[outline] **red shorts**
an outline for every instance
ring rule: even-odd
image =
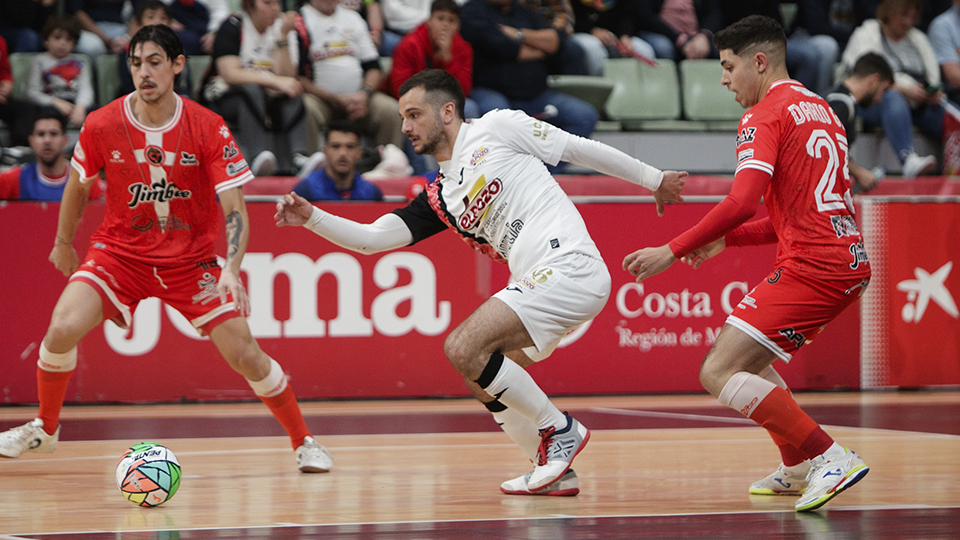
[[[743,298],[725,322],[743,331],[785,361],[789,361],[805,342],[812,340],[826,325],[857,299],[861,296],[869,283],[869,278],[857,278],[837,280],[825,280],[801,276],[790,270],[778,268]]]
[[[215,258],[199,261],[192,265],[169,267],[157,267],[144,263],[120,257],[99,249],[90,249],[86,260],[71,277],[69,281],[82,281],[94,287],[101,297],[105,319],[113,320],[120,328],[128,328],[131,323],[133,314],[139,302],[147,297],[156,297],[182,313],[202,335],[207,335],[211,329],[226,320],[240,315],[232,301],[222,305],[217,290],[217,285],[221,270]]]

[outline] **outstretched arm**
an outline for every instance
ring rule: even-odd
[[[664,212],[664,202],[684,202],[680,192],[684,184],[684,179],[689,174],[684,171],[661,171],[632,157],[621,151],[600,142],[570,134],[560,159],[579,165],[589,167],[601,173],[622,178],[652,190],[657,204],[657,212],[660,217]]]
[[[413,242],[413,236],[403,219],[392,213],[385,214],[371,224],[362,224],[325,212],[314,206],[309,201],[292,192],[278,202],[276,216],[277,226],[294,225],[301,225],[341,247],[365,254],[370,254],[394,249],[406,246]]]

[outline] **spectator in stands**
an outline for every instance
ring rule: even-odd
[[[294,187],[294,192],[310,201],[328,201],[351,200],[382,201],[383,195],[378,187],[362,178],[357,171],[357,164],[362,157],[361,132],[354,126],[345,120],[334,120],[329,124],[323,154],[325,158],[325,167],[314,171]]]
[[[381,56],[391,56],[384,52],[384,28],[385,24],[382,12],[382,7],[379,0],[339,0],[338,4],[345,9],[356,11],[364,19],[368,26],[371,39],[376,47]],[[399,39],[390,46],[395,47]]]
[[[202,39],[207,35],[210,24],[210,11],[207,6],[207,0],[166,0],[171,12],[173,22],[170,26],[174,29],[183,46],[185,55],[191,56],[203,53]]]
[[[135,13],[129,24],[128,36],[132,36],[142,27],[157,24],[162,24],[170,27],[172,21],[169,7],[160,0],[141,0],[137,5]],[[126,47],[123,52],[117,55],[117,69],[120,79],[120,84],[117,95],[113,98],[119,98],[135,91],[135,86],[132,79],[128,56],[128,51]],[[189,64],[185,63],[183,69],[176,79],[176,94],[192,99],[192,78],[189,68]]]
[[[70,125],[78,127],[82,125],[88,111],[92,110],[94,103],[94,93],[91,74],[92,68],[81,56],[72,54],[80,35],[80,24],[74,16],[54,16],[49,18],[42,31],[43,42],[47,52],[37,54],[32,61],[27,83],[27,95],[29,100],[40,107],[54,109],[66,116]]]
[[[848,150],[852,148],[856,137],[856,120],[858,108],[868,108],[881,101],[885,92],[894,84],[893,73],[889,65],[883,57],[875,53],[867,53],[857,60],[850,75],[836,87],[826,94],[825,98],[843,124],[846,132]],[[858,164],[848,153],[848,162],[849,170],[856,184],[865,192],[875,188],[880,179],[873,171]]]
[[[544,19],[520,4],[519,0],[471,0],[462,7],[462,35],[474,47],[474,87],[471,96],[479,106],[481,114],[497,109],[517,109],[581,137],[590,137],[599,116],[597,111],[589,104],[572,96],[548,88],[546,59],[557,51],[565,35],[548,25]],[[558,172],[560,168],[552,168],[552,172]]]
[[[28,137],[31,131],[32,106],[26,102],[18,100],[13,97],[14,82],[5,39],[0,35],[0,118],[7,126],[10,131],[10,141],[12,146],[21,147],[28,144]]]
[[[371,38],[367,24],[358,13],[338,6],[337,0],[311,0],[300,8],[305,30],[299,37],[299,66],[300,80],[305,91],[305,103],[308,113],[308,135],[310,148],[317,148],[319,135],[330,120],[345,118],[356,124],[363,134],[373,136],[376,145],[392,144],[404,149],[406,140],[402,133],[397,100],[375,90],[380,87],[382,77],[377,50]]]
[[[0,0],[0,36],[6,40],[10,53],[28,52],[39,52],[43,50],[41,37],[39,32],[47,18],[56,12],[57,0],[35,0],[31,1],[15,0]]]
[[[548,67],[550,74],[581,75],[591,74],[586,50],[577,40],[571,39],[574,33],[574,15],[570,0],[522,0],[524,7],[542,16],[551,27],[562,33],[565,38],[561,40],[560,47],[556,54],[548,57]]]
[[[39,114],[34,121],[33,131],[29,137],[29,144],[36,157],[36,161],[8,169],[0,174],[0,200],[60,201],[69,175],[69,161],[64,154],[64,150],[69,142],[64,118],[56,112],[48,111]],[[96,200],[101,198],[103,191],[101,182],[97,181],[92,184],[88,200]]]
[[[833,85],[833,68],[839,55],[839,45],[833,37],[825,34],[813,35],[808,31],[790,32],[787,43],[786,60],[790,75],[810,89],[823,94]],[[783,25],[779,0],[719,0],[725,27],[749,15],[757,14],[767,16]]]
[[[425,69],[432,68],[443,69],[454,76],[468,96],[472,88],[473,48],[459,35],[460,23],[460,6],[453,0],[434,0],[431,6],[430,18],[416,29],[405,36],[394,50],[392,67],[388,77],[388,90],[390,95],[397,99],[400,86],[413,75]],[[467,98],[465,106],[466,118],[479,118],[479,108],[474,100]]]
[[[932,171],[937,165],[935,156],[918,156],[914,149],[911,125],[937,140],[941,138],[944,112],[939,65],[927,37],[913,26],[919,18],[922,0],[882,0],[877,9],[877,19],[867,20],[854,31],[843,54],[843,64],[849,71],[861,56],[869,52],[880,54],[888,62],[894,73],[894,86],[885,93],[881,102],[859,112],[866,125],[882,125],[885,133],[903,166],[903,177],[913,177]]]
[[[403,37],[421,25],[431,16],[431,0],[380,0],[380,5],[384,22],[383,41],[379,48],[381,56],[391,56],[394,49],[399,43]]]
[[[323,154],[309,155],[307,150],[306,123],[302,86],[297,76],[296,57],[296,34],[294,27],[298,14],[292,11],[280,14],[280,0],[243,0],[243,12],[226,20],[217,33],[210,72],[202,90],[201,101],[236,126],[234,133],[243,155],[255,156],[250,169],[257,176],[272,175],[278,167],[287,174],[296,172],[302,178],[315,168]],[[268,149],[270,140],[262,136],[265,132],[271,133],[276,153]]]
[[[721,29],[722,17],[718,0],[638,0],[637,5],[640,12],[641,30],[637,35],[656,49],[656,57],[674,60],[691,59],[719,58],[719,53],[712,43],[713,34]]]
[[[629,57],[635,53],[649,59],[656,58],[656,52],[652,46],[635,35],[639,30],[640,26],[638,5],[627,0],[612,0],[605,2],[593,2],[589,0],[575,0],[573,7],[575,18],[575,32],[572,38],[578,42],[586,52],[589,75],[602,76],[603,64],[609,58]]]
[[[119,54],[125,49],[129,39],[126,34],[127,27],[122,18],[122,11],[125,0],[66,0],[66,12],[74,15],[80,23],[82,29],[82,33],[76,45],[76,52],[81,54],[96,55],[108,53]]]
[[[929,27],[928,36],[941,70],[944,83],[944,90],[951,101],[960,102],[960,0],[954,0],[953,6],[945,12],[934,18]]]

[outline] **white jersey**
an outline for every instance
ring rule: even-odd
[[[378,53],[370,36],[367,24],[357,12],[338,6],[331,16],[327,16],[306,3],[301,9],[304,25],[309,35],[310,42],[306,58],[301,60],[311,63],[313,74],[313,81],[334,93],[350,93],[360,91],[363,87],[363,63],[378,60]]]
[[[578,252],[601,260],[599,251],[591,238],[578,211],[545,167],[544,162],[554,165],[558,163],[570,135],[554,126],[514,110],[495,110],[474,121],[462,124],[450,160],[442,163],[439,178],[406,207],[395,211],[405,222],[413,235],[415,243],[448,227],[453,228],[473,247],[508,265],[515,280],[561,255]]]

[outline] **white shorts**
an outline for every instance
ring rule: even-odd
[[[572,253],[546,263],[529,274],[514,281],[493,296],[507,304],[518,316],[534,342],[534,347],[525,348],[524,352],[534,361],[542,360],[550,355],[564,336],[582,324],[591,320],[602,310],[610,294],[611,279],[605,263],[601,260],[584,254]]]

